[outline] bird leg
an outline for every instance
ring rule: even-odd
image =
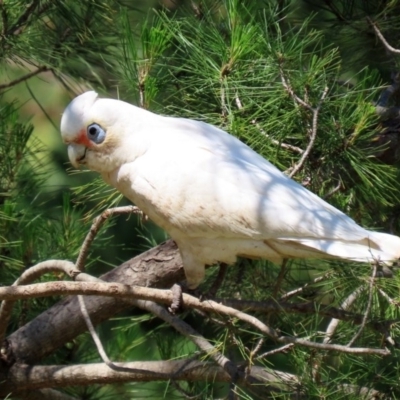
[[[287,268],[288,259],[286,258],[282,260],[281,269],[277,278],[277,279],[272,295],[273,298],[276,298],[280,290],[282,282],[285,276],[287,271],[286,266]]]
[[[182,292],[183,294],[182,286],[179,284],[174,284],[171,288],[171,290],[173,297],[170,307],[167,309],[169,310],[171,314],[175,315],[180,309],[182,305]]]
[[[218,274],[207,294],[207,297],[215,297],[222,284],[225,277],[228,265],[225,263],[220,263],[219,265],[219,269]]]

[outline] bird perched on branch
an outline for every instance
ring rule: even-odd
[[[239,140],[217,127],[199,121],[161,116],[119,100],[99,98],[97,92],[91,91],[79,96],[70,103],[63,114],[61,124],[62,138],[68,146],[68,155],[73,166],[86,165],[89,169],[99,172],[105,181],[126,196],[176,241],[180,251],[189,288],[196,288],[203,279],[206,266],[219,262],[233,264],[238,256],[267,259],[277,264],[286,258],[335,258],[363,262],[378,262],[389,265],[400,257],[400,238],[389,234],[369,231],[356,224],[352,219],[285,175],[274,166]]]

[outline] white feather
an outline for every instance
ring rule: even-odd
[[[277,262],[286,257],[317,258],[333,257],[364,262],[380,261],[389,264],[400,257],[400,237],[368,231],[358,225],[350,218],[286,176],[270,163],[237,139],[212,125],[187,119],[164,117],[143,110],[124,102],[108,99],[98,99],[93,102],[93,91],[80,96],[71,103],[64,114],[61,129],[66,142],[73,142],[74,132],[96,122],[105,129],[109,142],[87,153],[85,161],[88,167],[101,173],[104,179],[120,191],[170,234],[180,247],[189,286],[194,288],[203,280],[205,264],[218,262],[233,263],[238,255],[265,258]]]

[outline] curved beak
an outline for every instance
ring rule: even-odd
[[[74,167],[78,169],[79,168],[79,164],[84,164],[85,162],[84,158],[85,159],[87,148],[81,144],[77,144],[73,143],[68,145],[68,156],[71,163]]]

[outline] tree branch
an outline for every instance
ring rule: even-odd
[[[280,298],[281,301],[285,301],[303,292],[313,284],[320,282],[327,278],[331,275],[331,274],[330,270],[329,272],[312,280],[311,282],[307,283],[301,287],[298,288],[290,291],[282,295]]]
[[[153,381],[155,373],[160,376],[159,381],[167,381],[171,379],[178,381],[199,381],[230,382],[232,377],[221,367],[209,362],[185,359],[170,361],[146,361],[117,363],[118,366],[139,372],[125,373],[111,370],[102,363],[87,364],[70,366],[57,365],[34,366],[23,364],[16,364],[8,371],[8,380],[2,385],[2,394],[8,389],[9,391],[51,387],[56,388],[79,385],[106,384],[126,382],[140,382]],[[277,390],[284,385],[287,390],[293,390],[300,382],[295,375],[279,371],[270,372],[263,367],[252,366],[247,372],[251,381],[259,381]],[[242,367],[239,363],[236,368]]]
[[[0,90],[4,89],[9,88],[29,79],[34,76],[46,71],[50,71],[50,68],[46,66],[39,66],[37,69],[12,81],[8,82],[9,83],[0,84]]]
[[[24,13],[22,13],[15,23],[11,26],[6,35],[11,35],[9,34],[18,35],[19,33],[22,25],[26,23],[31,15],[33,14],[40,3],[40,0],[34,0],[29,4],[27,5]]]
[[[377,269],[377,263],[378,262],[374,263],[372,275],[370,281],[369,287],[369,291],[367,307],[365,311],[364,316],[358,331],[350,341],[347,346],[352,346],[361,334],[366,325],[370,312],[372,303],[373,292],[373,288],[375,280]]]
[[[63,260],[47,260],[36,265],[24,271],[22,274],[11,287],[27,284],[33,281],[46,273],[53,272],[62,272],[71,277],[74,277],[76,273],[75,265],[71,262]],[[4,299],[0,307],[0,343],[3,341],[12,311],[14,301]]]
[[[169,313],[166,309],[151,301],[137,300],[135,305],[155,315],[166,322],[188,339],[192,341],[199,349],[212,359],[229,374],[233,382],[240,378],[241,382],[245,378],[243,372],[239,371],[235,364],[220,352],[208,341],[189,325],[178,317]]]
[[[83,271],[85,263],[89,250],[89,248],[95,237],[106,220],[116,215],[129,214],[142,214],[142,211],[138,207],[132,206],[126,206],[122,207],[118,207],[107,209],[94,219],[91,227],[83,243],[75,265],[77,270]]]
[[[49,389],[44,388],[44,389],[33,390],[29,390],[18,392],[17,397],[12,398],[23,400],[80,400],[80,399],[58,391],[49,388]]]
[[[11,352],[17,361],[22,361],[28,363],[35,363],[43,357],[51,353],[80,334],[86,331],[86,325],[80,313],[77,297],[73,296],[63,300],[44,312],[9,336],[8,341]],[[120,265],[101,277],[103,281],[120,282],[134,286],[150,286],[154,288],[169,288],[175,283],[185,279],[181,257],[174,241],[170,240]],[[92,296],[84,300],[92,321],[96,325],[108,319],[122,311],[132,307],[131,303],[127,300],[101,296]],[[76,277],[76,281],[87,280],[87,275],[82,273]]]
[[[400,49],[397,49],[393,47],[388,43],[383,35],[379,29],[376,25],[376,23],[372,21],[368,16],[367,19],[367,20],[369,23],[373,28],[376,35],[384,46],[386,50],[392,53],[396,54],[400,54]]]
[[[95,282],[53,282],[16,287],[13,286],[4,288],[0,288],[0,297],[16,299],[19,298],[29,298],[54,295],[76,294],[99,295],[129,299],[135,298],[143,300],[158,301],[169,305],[173,299],[173,293],[169,290],[160,290],[143,287],[134,287],[117,283]],[[211,300],[200,301],[200,300],[187,294],[183,294],[183,303],[185,307],[199,309],[203,311],[220,313],[232,317],[237,318],[249,324],[257,329],[277,342],[286,344],[292,343],[307,347],[328,350],[337,351],[354,354],[372,354],[387,355],[391,353],[386,349],[354,348],[334,344],[318,343],[303,339],[290,336],[282,336],[274,329],[268,326],[253,316],[247,314],[234,308],[226,306]],[[130,303],[137,306],[136,301],[131,300]]]

